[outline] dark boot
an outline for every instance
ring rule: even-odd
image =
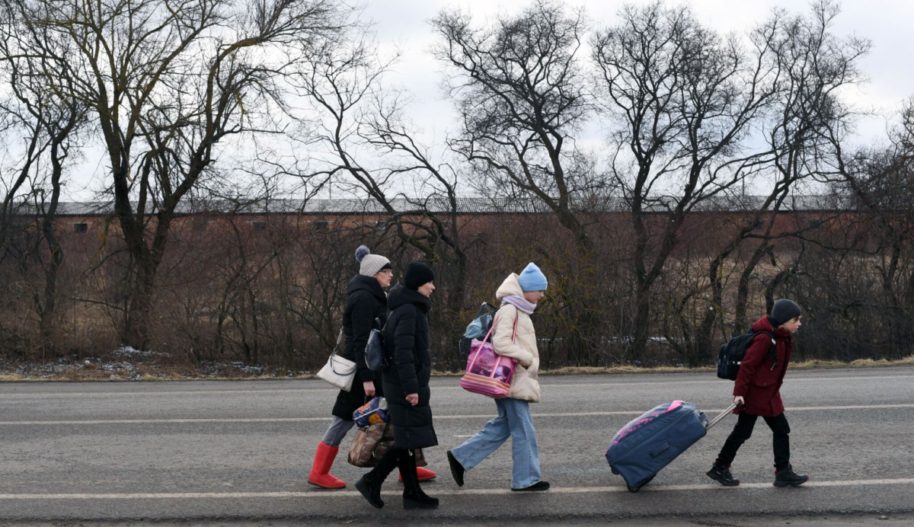
[[[355,483],[355,487],[372,506],[379,509],[383,507],[384,503],[380,496],[381,486],[381,482],[376,482],[371,476],[371,472],[367,473]]]
[[[407,450],[400,456],[398,465],[404,482],[403,503],[404,509],[433,509],[438,507],[439,503],[439,499],[426,495],[421,489],[416,472],[415,458],[412,450]]]
[[[721,466],[715,463],[712,467],[706,474],[707,476],[725,486],[738,486],[740,482],[733,477],[728,467]]]
[[[380,495],[382,484],[387,477],[398,464],[398,451],[390,448],[378,462],[375,467],[356,482],[355,487],[372,506],[379,509],[383,507],[384,503]]]
[[[457,485],[462,487],[464,484],[464,476],[465,470],[461,463],[455,457],[449,449],[446,453],[447,458],[452,476]]]
[[[805,483],[809,479],[808,475],[801,475],[794,472],[790,464],[786,467],[776,471],[776,477],[774,482],[774,486],[779,487],[785,487],[789,486],[794,487],[798,487]]]

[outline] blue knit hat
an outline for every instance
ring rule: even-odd
[[[535,263],[531,262],[523,269],[518,278],[521,287],[524,292],[537,291],[545,291],[548,286],[548,281],[546,277]]]

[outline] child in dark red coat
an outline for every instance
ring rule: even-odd
[[[740,446],[750,437],[758,417],[762,417],[773,433],[773,446],[776,475],[774,485],[778,487],[797,487],[808,481],[808,476],[796,474],[790,465],[789,425],[784,413],[784,407],[779,393],[789,362],[792,350],[792,335],[800,328],[801,307],[789,299],[780,299],[775,302],[769,315],[761,318],[751,326],[756,336],[747,350],[740,367],[733,391],[734,401],[737,405],[738,422],[724,444],[716,460],[707,475],[725,486],[736,486],[740,481],[733,478],[729,468]]]

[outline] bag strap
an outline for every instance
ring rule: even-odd
[[[481,346],[476,350],[476,352],[471,354],[470,362],[468,364],[466,369],[469,370],[474,366],[480,354]],[[494,329],[497,321],[499,317],[493,317],[493,321],[488,332],[486,334],[481,342],[484,343],[488,341],[490,336]]]
[[[777,348],[776,337],[774,333],[766,330],[759,332],[752,330],[753,335],[758,335],[763,333],[768,336],[770,340],[768,356],[772,363],[771,370],[774,370],[777,365]]]
[[[487,341],[494,330],[497,323],[498,317],[494,317],[491,325],[489,330],[483,339],[483,342]],[[517,312],[515,318],[513,325],[513,329],[512,342],[516,344],[517,327],[519,315]],[[516,305],[515,310],[517,311]]]
[[[335,343],[331,351],[331,355],[332,355],[336,354],[339,347],[343,339],[344,333],[344,328],[341,326]]]
[[[484,337],[482,341],[483,342],[489,341],[489,338],[492,333],[493,332],[498,320],[498,316],[494,316],[493,319],[492,323],[488,331]]]
[[[504,361],[514,361],[513,358],[501,355],[496,352],[493,345],[493,352],[495,352],[496,360],[490,373],[489,377],[493,379],[496,374],[499,366]],[[516,343],[517,327],[519,316],[516,312],[516,314],[513,326],[512,343]],[[494,321],[493,324],[494,327]]]
[[[493,320],[492,324],[482,341],[483,343],[489,341],[490,336],[494,330],[498,320],[497,315]],[[517,327],[519,315],[516,315],[513,325],[512,343],[516,343]],[[467,367],[468,370],[472,368],[479,356],[479,348],[477,351],[472,357]],[[496,353],[498,356],[496,362],[496,367],[503,358],[507,359],[509,357],[504,357]],[[495,370],[493,367],[493,373]]]
[[[334,357],[339,355],[337,351],[343,338],[344,333],[344,329],[341,327],[335,344],[331,352],[329,359],[329,364],[332,372],[337,375],[344,376],[351,374],[355,369],[355,365],[350,371],[338,372],[334,366]]]
[[[769,348],[769,357],[772,362],[771,370],[775,369],[777,365],[777,344],[775,334],[772,332],[768,332],[764,332],[770,337],[771,341]]]

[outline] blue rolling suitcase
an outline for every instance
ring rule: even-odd
[[[613,473],[622,475],[630,492],[636,492],[650,481],[659,471],[706,434],[709,429],[729,414],[736,406],[733,404],[710,421],[691,403],[678,400],[657,406],[628,423],[615,434],[606,455]]]

